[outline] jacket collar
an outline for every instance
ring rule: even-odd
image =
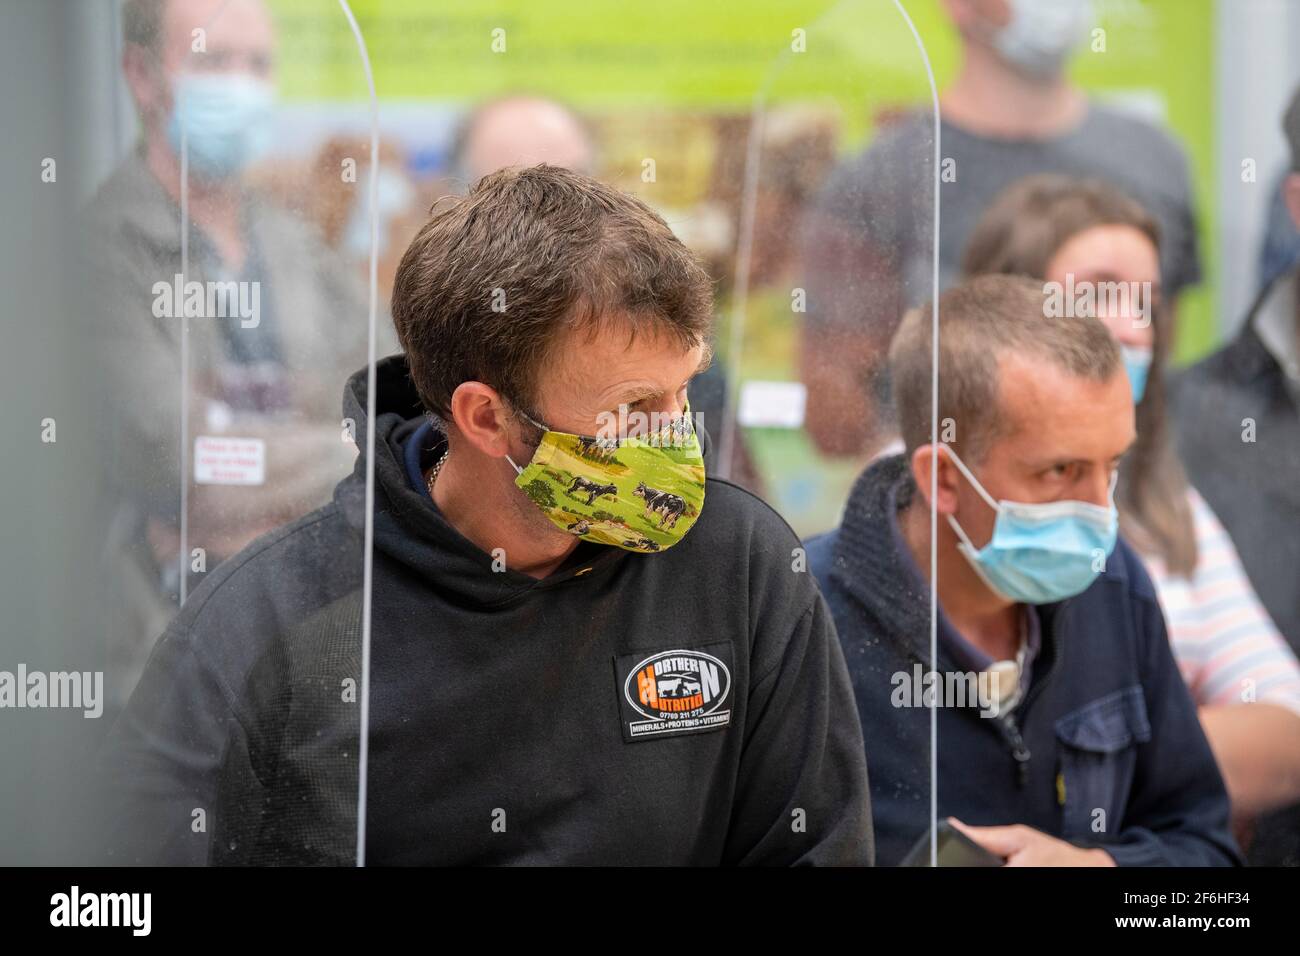
[[[1243,347],[1237,350],[1238,371],[1249,381],[1264,375],[1273,375],[1300,402],[1300,338],[1297,332],[1297,290],[1300,285],[1300,267],[1281,274],[1263,290],[1252,307],[1239,340]]]
[[[919,576],[908,555],[899,551],[896,540],[897,511],[910,500],[911,479],[904,454],[878,459],[858,477],[848,498],[836,541],[831,577],[875,619],[888,637],[923,661],[929,660],[930,591],[924,580]]]

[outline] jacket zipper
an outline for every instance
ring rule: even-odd
[[[1012,756],[1016,763],[1016,776],[1018,788],[1023,788],[1027,785],[1031,752],[1025,743],[1018,724],[1011,712],[997,719],[1004,735],[1012,749]],[[1053,651],[1052,663],[1044,676],[1030,688],[1020,705],[1021,713],[1025,713],[1030,703],[1038,693],[1052,678],[1059,667],[1061,656],[1059,645],[1055,639],[1055,614],[1047,628],[1050,633],[1045,634],[1043,643],[1045,647],[1050,637]]]
[[[1013,714],[1009,713],[995,719],[1006,742],[1010,745],[1012,756],[1016,763],[1016,780],[1018,788],[1024,788],[1028,781],[1030,759],[1032,755],[1024,740]],[[1051,664],[1045,675],[1030,688],[1020,706],[1021,713],[1026,712],[1029,704],[1056,673],[1059,668],[1062,654],[1056,641],[1054,613],[1051,622],[1045,630],[1042,643],[1045,647],[1050,639],[1054,654]],[[913,651],[909,656],[923,667],[927,667],[926,661]]]
[[[1027,783],[1031,753],[1024,741],[1014,717],[1009,713],[998,720],[1004,735],[1012,748],[1012,756],[1016,763],[1016,772],[1017,786],[1023,789]]]

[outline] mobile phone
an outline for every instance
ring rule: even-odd
[[[982,847],[945,820],[939,822],[935,828],[936,864],[942,867],[1001,867],[1005,861]],[[899,866],[924,867],[930,866],[930,832],[923,832]]]

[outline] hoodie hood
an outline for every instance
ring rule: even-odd
[[[511,569],[493,570],[493,557],[468,540],[443,516],[427,494],[411,488],[403,458],[402,442],[425,421],[425,413],[411,378],[404,354],[378,360],[375,367],[374,550],[435,583],[445,596],[470,605],[495,605],[523,599],[533,592],[581,580],[591,580],[627,560],[655,560],[660,556],[633,554],[622,549],[582,542],[556,571],[541,580]],[[338,484],[333,498],[348,524],[363,537],[366,511],[366,448],[369,412],[367,368],[350,375],[343,393],[343,416],[352,421],[359,451],[352,474]],[[430,443],[436,450],[446,439],[436,426]],[[702,448],[707,456],[710,446],[706,431],[698,429]]]

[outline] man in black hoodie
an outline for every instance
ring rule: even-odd
[[[256,542],[205,580],[159,642],[106,753],[114,862],[465,864],[868,864],[874,858],[863,742],[834,626],[788,526],[750,493],[704,474],[700,458],[708,439],[685,418],[688,381],[706,363],[711,304],[708,277],[657,215],[627,195],[565,169],[540,166],[488,175],[462,200],[439,206],[406,253],[396,277],[392,314],[407,355],[378,363],[372,408],[365,372],[347,383],[344,413],[364,450],[373,427],[373,509],[369,504],[365,452],[330,505]],[[681,442],[651,442],[656,415]],[[368,519],[374,521],[370,568],[364,558]]]

